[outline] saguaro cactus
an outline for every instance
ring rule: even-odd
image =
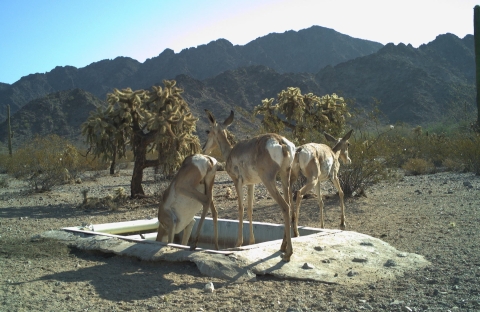
[[[10,109],[10,105],[7,105],[7,122],[8,128],[7,132],[8,138],[8,143],[9,155],[12,156],[12,137],[13,137],[11,128]]]
[[[474,8],[474,38],[475,52],[476,74],[476,89],[477,118],[477,130],[480,129],[480,6],[476,5]]]

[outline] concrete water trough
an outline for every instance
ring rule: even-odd
[[[188,246],[179,245],[182,235],[176,235],[174,244],[168,244],[155,241],[158,224],[157,219],[68,227],[60,230],[44,232],[36,238],[43,239],[56,239],[80,249],[88,251],[98,251],[125,256],[131,256],[148,261],[193,261],[203,274],[236,282],[254,281],[257,275],[269,274],[281,278],[319,281],[327,283],[346,284],[373,283],[380,279],[392,279],[403,275],[406,271],[419,269],[430,264],[423,256],[399,251],[382,240],[358,232],[304,227],[299,227],[300,237],[292,238],[293,252],[290,262],[282,262],[280,249],[283,236],[283,225],[277,224],[254,222],[255,244],[234,248],[237,237],[238,221],[218,219],[219,250],[214,250],[213,239],[213,222],[211,218],[206,218],[201,232],[197,251],[190,251]],[[246,220],[243,225],[244,243],[249,241],[249,224]],[[197,221],[191,236],[196,233]]]
[[[130,221],[101,224],[93,224],[85,226],[64,228],[64,230],[75,232],[83,232],[87,231],[93,234],[101,235],[108,234],[112,234],[124,239],[133,240],[144,240],[155,241],[157,236],[158,220],[156,219]],[[220,250],[227,250],[234,247],[237,240],[238,226],[239,222],[236,220],[218,219],[218,242]],[[254,222],[253,226],[256,244],[266,242],[277,240],[283,238],[284,228],[283,224],[274,224],[270,223]],[[201,230],[197,248],[210,250],[210,252],[215,252],[213,228],[213,220],[206,217]],[[317,228],[303,227],[299,227],[299,232],[301,236],[313,234],[325,231]],[[246,220],[243,225],[243,234],[245,245],[249,240],[249,224]],[[194,238],[197,230],[199,217],[195,217],[196,221],[190,237],[189,242]],[[174,244],[180,244],[182,238],[183,232],[174,236]]]

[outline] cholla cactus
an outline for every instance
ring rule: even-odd
[[[125,156],[127,145],[132,147],[135,158],[135,163],[131,188],[132,197],[144,194],[141,184],[144,169],[148,167],[159,167],[165,174],[172,174],[181,164],[185,157],[200,151],[200,143],[198,137],[192,134],[195,130],[197,118],[192,115],[188,105],[181,96],[183,90],[175,86],[177,81],[164,80],[164,89],[160,86],[153,86],[151,90],[139,90],[133,91],[129,88],[120,90],[116,89],[107,95],[108,106],[105,110],[99,109],[91,114],[87,121],[82,126],[82,133],[97,155],[102,155],[105,159],[114,161],[117,156],[120,158]],[[156,160],[146,160],[146,152],[156,152],[158,156]]]
[[[327,131],[332,134],[336,134],[342,131],[345,124],[345,116],[350,117],[344,98],[335,94],[318,97],[312,93],[302,94],[299,88],[290,87],[286,90],[282,90],[278,95],[277,100],[277,104],[273,106],[274,98],[263,100],[261,105],[254,108],[254,115],[263,115],[262,124],[266,131],[271,132],[281,133],[291,138],[295,144],[302,144],[315,141],[317,135]],[[285,128],[290,129],[291,133],[282,133]]]

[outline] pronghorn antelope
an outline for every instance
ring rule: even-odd
[[[350,164],[351,160],[348,154],[349,139],[353,131],[351,129],[343,138],[337,139],[326,132],[324,134],[327,140],[336,143],[332,149],[326,144],[308,143],[297,148],[291,174],[291,187],[298,177],[300,172],[306,177],[307,181],[305,185],[296,193],[296,208],[292,210],[293,236],[298,237],[298,220],[301,201],[304,195],[315,187],[315,192],[317,196],[320,213],[320,227],[324,228],[323,202],[321,194],[321,182],[330,179],[339,193],[341,213],[340,229],[345,230],[344,194],[339,182],[338,173],[340,167],[339,158],[345,164]],[[293,195],[292,197],[292,207],[293,205]]]
[[[195,223],[194,216],[203,208],[200,221],[196,231],[196,235],[190,247],[191,251],[195,249],[197,245],[199,234],[209,207],[211,208],[214,225],[214,238],[216,250],[218,248],[217,211],[214,205],[212,196],[213,190],[214,180],[217,168],[217,160],[209,156],[197,154],[185,158],[179,170],[169,186],[165,191],[159,207],[158,214],[159,225],[156,241],[162,241],[167,235],[167,242],[172,244],[174,235],[180,233],[183,229],[182,244],[186,246]]]
[[[234,112],[221,124],[217,123],[212,113],[206,110],[210,125],[207,141],[204,146],[203,153],[208,154],[218,145],[222,155],[226,162],[225,169],[232,179],[234,183],[238,198],[239,222],[238,234],[236,246],[241,246],[243,242],[243,216],[244,212],[243,195],[243,185],[247,186],[247,208],[250,225],[250,234],[249,243],[253,245],[255,241],[253,232],[252,217],[254,189],[254,184],[263,183],[274,200],[280,205],[283,215],[285,228],[281,249],[284,253],[283,260],[288,262],[293,252],[291,240],[290,207],[290,195],[289,191],[291,166],[294,159],[295,148],[294,144],[278,134],[270,133],[239,142],[234,146],[229,143],[225,130],[233,122]],[[275,180],[278,173],[281,179],[284,197],[280,193],[276,186]]]

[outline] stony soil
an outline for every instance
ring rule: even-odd
[[[104,208],[86,209],[82,206],[82,189],[89,188],[91,196],[104,196],[120,186],[129,191],[129,171],[122,171],[119,177],[111,177],[106,174],[85,176],[82,183],[57,187],[50,193],[36,194],[26,191],[26,185],[11,179],[8,187],[0,188],[0,311],[280,311],[470,311],[480,311],[480,177],[467,173],[442,173],[420,176],[405,176],[394,182],[378,184],[367,191],[367,196],[346,200],[347,229],[380,238],[402,251],[421,254],[433,264],[429,267],[408,273],[397,280],[381,281],[361,286],[329,285],[315,282],[283,280],[267,276],[258,276],[256,283],[231,284],[221,280],[202,276],[193,263],[144,262],[134,259],[99,253],[85,253],[55,241],[30,239],[35,235],[51,229],[87,224],[115,222],[156,217],[156,199],[167,183],[155,181],[153,173],[146,174],[145,190],[152,198],[140,200],[130,200],[120,208],[112,210]],[[237,200],[225,198],[226,188],[230,186],[224,172],[217,174],[215,199],[220,218],[237,219]],[[256,221],[282,223],[281,213],[262,187],[257,187],[254,217]],[[329,182],[324,185],[326,212],[326,228],[337,228],[339,221],[338,198]],[[300,225],[318,227],[318,210],[315,197],[303,200]],[[213,293],[205,292],[203,287],[211,281],[215,288]]]

